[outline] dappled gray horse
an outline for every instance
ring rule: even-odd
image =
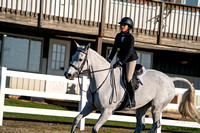
[[[97,122],[91,131],[94,133],[98,132],[99,129],[108,119],[121,104],[125,96],[126,90],[121,77],[122,73],[121,68],[116,68],[111,72],[111,65],[101,56],[96,52],[94,50],[90,49],[90,45],[86,46],[80,46],[76,43],[77,47],[77,51],[73,56],[71,65],[65,73],[66,78],[71,79],[83,72],[87,71],[90,81],[90,85],[87,91],[87,102],[84,108],[80,113],[74,120],[72,127],[71,132],[74,133],[78,123],[81,119],[89,114],[93,111],[97,109],[101,110],[101,114]],[[181,81],[186,82],[189,86],[189,90],[185,92],[180,105],[179,110],[184,117],[188,116],[195,120],[199,122],[200,117],[197,111],[194,106],[194,88],[188,80],[181,78],[173,78],[169,77],[163,73],[155,70],[150,69],[145,71],[145,73],[139,77],[142,83],[136,91],[135,94],[136,106],[132,109],[136,109],[136,117],[137,121],[135,133],[141,132],[144,128],[144,123],[142,120],[144,117],[147,110],[151,107],[151,111],[153,119],[153,124],[150,132],[153,133],[157,131],[156,129],[160,126],[160,116],[163,110],[170,102],[174,98],[175,94],[175,90],[174,81]],[[114,79],[110,77],[113,77],[111,73],[115,73]],[[113,79],[115,82],[115,87],[113,87]]]

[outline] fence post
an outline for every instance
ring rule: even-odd
[[[81,95],[80,93],[81,97],[81,101],[79,103],[79,112],[85,107],[87,98],[86,97],[86,92],[82,91],[80,91]],[[85,76],[82,77],[81,86],[83,90],[87,90],[88,88],[88,86],[87,77]],[[81,120],[78,126],[80,130],[84,130],[85,126],[85,118],[81,119]]]
[[[3,124],[3,112],[4,108],[3,110],[5,97],[5,92],[6,78],[6,74],[7,68],[3,67],[0,67],[0,73],[1,77],[0,82],[0,126],[4,125]]]
[[[159,26],[157,38],[157,44],[160,44],[161,42],[162,31],[163,23],[163,18],[164,8],[164,4],[166,3],[162,2],[161,1],[160,9],[159,22]]]

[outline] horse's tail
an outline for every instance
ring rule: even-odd
[[[196,108],[195,109],[194,102],[195,94],[195,90],[193,86],[187,79],[176,77],[172,78],[173,80],[174,81],[182,81],[188,84],[190,88],[191,89],[189,89],[185,92],[184,93],[182,97],[182,99],[179,106],[179,111],[182,116],[183,117],[187,117],[187,116],[199,123],[200,123],[200,114]]]

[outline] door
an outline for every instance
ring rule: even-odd
[[[70,49],[71,41],[62,40],[54,39],[50,39],[50,45],[48,59],[48,63],[47,74],[54,75],[56,75],[63,76],[64,72],[65,72],[69,65],[69,63]]]

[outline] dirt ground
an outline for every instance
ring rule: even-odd
[[[47,122],[35,121],[23,119],[5,118],[4,118],[3,122],[3,126],[0,126],[0,133],[70,133],[72,123],[63,123]],[[109,126],[105,126],[105,125],[100,128],[99,133],[133,133],[135,129],[136,128],[131,127]],[[181,118],[181,115],[178,113],[173,113],[163,112],[163,116],[169,118],[177,119]],[[79,129],[76,129],[76,133],[91,133],[93,125],[87,125],[87,123],[84,131],[80,131]],[[162,129],[162,133],[176,133],[172,131],[163,131]],[[151,114],[149,110],[147,113],[147,114],[150,118],[151,116]],[[149,131],[149,129],[142,132],[143,133],[148,133]],[[131,111],[126,111],[126,113],[134,113]],[[124,113],[123,111],[119,111],[118,113]]]
[[[4,120],[3,122],[3,126],[0,127],[0,133],[69,133],[71,129],[71,123],[54,123],[38,122],[18,120]],[[102,128],[101,126],[99,133],[131,133],[135,130],[134,128],[120,127],[110,127],[103,126]],[[92,129],[92,125],[86,125],[85,130],[83,131],[78,130],[80,129],[76,129],[76,133],[91,133]],[[170,131],[164,131],[161,133],[170,133]],[[146,130],[142,132],[145,133],[149,132]]]
[[[69,133],[71,129],[71,123],[50,123],[34,121],[15,120],[9,120],[7,119],[3,121],[3,125],[4,126],[0,127],[0,133]],[[134,131],[134,129],[132,128],[128,128],[128,129],[124,127],[108,127],[102,126],[99,132],[102,133],[130,133]],[[91,133],[92,129],[92,125],[86,125],[85,130],[83,131],[78,130],[80,129],[76,129],[76,133]]]
[[[5,118],[3,121],[3,126],[0,126],[0,133],[68,133],[70,132],[72,123],[52,123],[48,122],[34,121],[17,119],[13,119]],[[99,133],[134,133],[132,132],[136,129],[132,127],[131,128],[127,127],[123,127],[117,126],[118,127],[110,126],[104,126],[100,128]],[[76,133],[91,133],[93,125],[86,125],[85,130],[83,131],[78,130],[80,129],[76,129]],[[162,131],[162,133],[172,133],[172,131]],[[141,133],[148,133],[149,131],[150,130],[146,130]],[[173,133],[175,133],[174,131]]]

